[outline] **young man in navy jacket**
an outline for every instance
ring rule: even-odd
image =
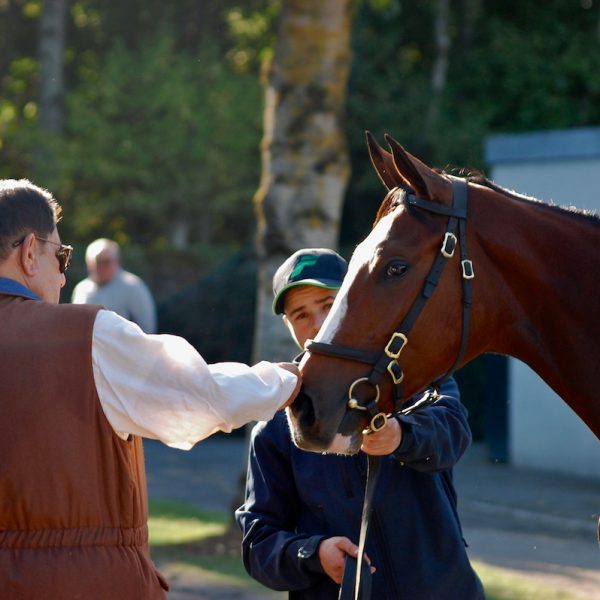
[[[362,452],[353,456],[325,455],[303,451],[294,446],[285,415],[279,412],[271,421],[258,423],[252,432],[245,502],[235,514],[243,533],[242,551],[244,564],[249,574],[268,588],[289,592],[290,599],[314,600],[337,599],[342,578],[346,553],[356,557],[367,470],[367,453],[382,455],[381,473],[376,492],[366,552],[375,570],[372,577],[372,598],[379,600],[479,600],[484,598],[483,588],[467,557],[456,505],[456,495],[452,481],[452,468],[472,441],[466,410],[460,402],[457,383],[451,378],[441,388],[441,397],[436,403],[407,416],[397,415],[380,431],[364,438]],[[295,253],[281,265],[274,277],[274,313],[283,315],[283,321],[300,347],[310,338],[314,338],[330,309],[347,269],[346,261],[333,251],[324,249],[304,249]]]

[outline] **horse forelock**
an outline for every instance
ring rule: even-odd
[[[402,204],[407,193],[412,191],[404,187],[395,187],[390,190],[382,202],[376,215],[372,228],[374,229],[380,220],[400,205]]]
[[[387,223],[382,221],[387,215],[383,215],[375,225],[370,233],[355,249],[348,266],[348,271],[338,292],[332,306],[315,339],[317,341],[331,343],[345,316],[348,308],[348,293],[360,270],[370,263],[376,254],[377,248],[386,237],[393,222],[392,216]],[[393,189],[386,198],[393,196]],[[394,205],[399,206],[401,200]],[[387,214],[391,213],[390,209]]]

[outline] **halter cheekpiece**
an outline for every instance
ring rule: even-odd
[[[451,207],[417,197],[414,193],[394,188],[390,193],[396,193],[396,204],[404,203],[434,213],[449,217],[440,249],[424,282],[421,292],[400,324],[393,333],[382,352],[371,351],[353,347],[311,340],[305,343],[305,351],[374,365],[370,375],[356,380],[349,387],[347,404],[349,409],[365,411],[372,417],[367,432],[378,431],[385,426],[387,415],[378,408],[380,393],[379,382],[386,371],[392,379],[395,411],[407,414],[434,402],[437,398],[437,390],[453,373],[462,360],[468,343],[472,289],[471,282],[475,275],[472,262],[468,257],[466,227],[468,208],[468,184],[465,179],[452,178],[453,201]],[[452,367],[432,384],[434,391],[406,409],[402,409],[404,373],[398,359],[409,341],[409,334],[418,317],[435,290],[445,266],[454,255],[457,246],[460,246],[460,257],[462,288],[462,331],[460,348]],[[364,397],[361,403],[359,390],[363,390]]]

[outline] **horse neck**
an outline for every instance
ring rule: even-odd
[[[474,293],[483,295],[479,313],[484,352],[497,352],[521,359],[534,369],[588,424],[600,438],[600,404],[588,402],[584,407],[583,399],[595,396],[597,362],[595,343],[600,342],[600,287],[599,283],[600,265],[600,223],[596,220],[538,203],[504,196],[486,190],[480,203],[475,198],[472,204],[472,229],[476,238],[475,270],[480,281]],[[474,309],[480,303],[474,295]]]

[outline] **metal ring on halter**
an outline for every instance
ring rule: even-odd
[[[380,390],[378,384],[370,382],[368,377],[363,377],[354,381],[351,385],[348,392],[349,399],[347,404],[349,408],[354,409],[363,410],[367,410],[367,408],[360,405],[356,399],[352,397],[353,390],[356,385],[362,382],[366,382],[375,388],[376,392],[376,396],[374,402],[377,403],[379,399],[380,395]]]

